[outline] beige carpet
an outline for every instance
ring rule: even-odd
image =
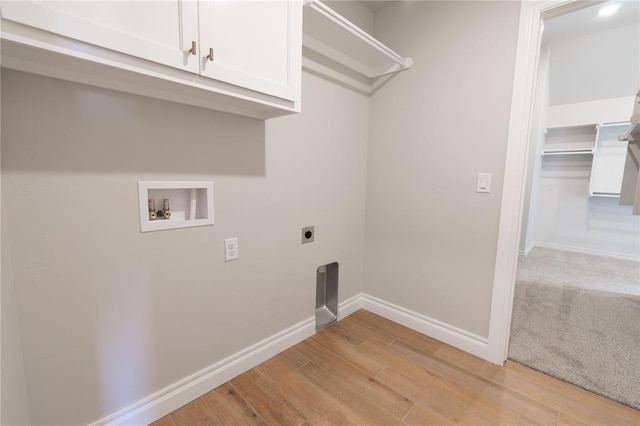
[[[516,282],[509,354],[511,359],[640,410],[640,263],[537,248],[528,257],[520,257]]]

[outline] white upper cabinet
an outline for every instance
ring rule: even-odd
[[[261,118],[267,118],[300,110],[302,30],[302,0],[165,0],[152,1],[2,1],[2,66],[105,87]]]
[[[287,99],[297,99],[300,95],[300,73],[301,65],[300,54],[295,51],[301,50],[302,22],[300,10],[301,3],[281,0],[273,1],[199,1],[199,20],[202,67],[201,73],[207,76],[261,92]]]
[[[170,1],[82,1],[10,2],[4,3],[2,9],[3,19],[13,21],[73,39],[170,66],[195,72],[199,72],[197,56],[188,54],[193,44],[198,38],[197,18],[198,14],[197,2],[174,0]]]

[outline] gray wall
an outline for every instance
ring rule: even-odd
[[[371,34],[374,32],[374,14],[364,7],[359,1],[331,0],[323,1],[323,3],[328,6],[353,23],[365,31]]]
[[[519,16],[519,2],[401,2],[380,11],[376,16],[375,26],[376,36],[390,46],[415,60],[415,66],[386,85],[372,99],[368,164],[365,273],[365,291],[372,295],[483,337],[488,336],[488,328],[513,77]],[[492,192],[488,195],[475,193],[477,172],[493,172]]]
[[[307,74],[303,79],[303,113],[264,122],[15,72],[4,72],[2,83],[2,193],[6,235],[10,249],[26,381],[33,423],[85,423],[113,412],[312,315],[316,266],[333,261],[340,262],[340,301],[362,291],[478,335],[487,336],[519,12],[517,2],[401,2],[380,12],[375,24],[376,35],[388,45],[415,59],[416,65],[387,84],[371,100]],[[214,180],[216,226],[140,234],[137,207],[137,180]],[[223,239],[239,236],[240,260],[224,263]],[[476,172],[493,172],[492,194],[475,194]],[[316,224],[316,243],[300,246],[300,226]]]
[[[91,422],[126,406],[313,315],[315,304],[315,270],[320,264],[340,262],[340,301],[362,292],[366,164],[369,99],[306,74],[303,80],[303,113],[267,122],[5,70],[2,79],[2,160],[3,228],[10,250],[27,389],[33,424],[75,424]],[[139,180],[213,180],[215,187],[215,226],[140,234],[139,227],[137,184]],[[238,236],[240,260],[224,263],[223,239]],[[315,243],[300,245],[300,227],[316,225]]]

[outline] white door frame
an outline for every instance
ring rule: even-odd
[[[509,129],[496,259],[488,339],[487,359],[496,364],[502,365],[507,357],[520,235],[525,191],[528,150],[531,130],[536,88],[538,61],[542,35],[543,20],[606,1],[603,0],[523,0],[521,6],[520,19]]]

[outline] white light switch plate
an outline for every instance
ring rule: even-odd
[[[476,192],[481,193],[490,193],[491,186],[491,182],[492,174],[490,173],[478,173],[477,182],[477,187]]]

